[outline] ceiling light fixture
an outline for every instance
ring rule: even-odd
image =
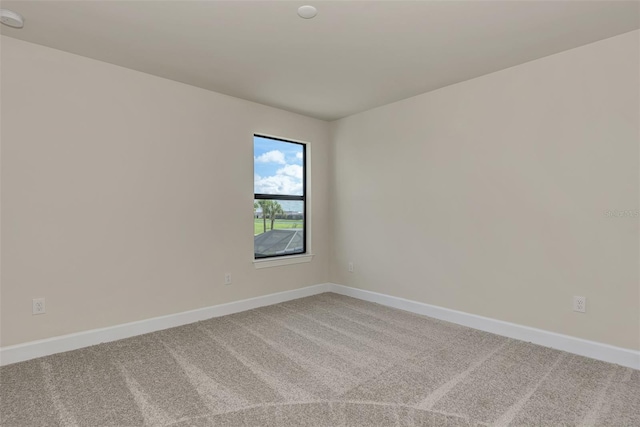
[[[5,25],[15,28],[22,28],[24,25],[24,18],[20,14],[7,9],[0,9],[0,22]]]
[[[299,7],[297,12],[300,17],[304,19],[309,19],[314,18],[317,14],[317,9],[314,7],[309,5],[305,5],[300,7]]]

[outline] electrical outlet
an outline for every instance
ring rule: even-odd
[[[46,311],[45,302],[45,298],[37,298],[32,300],[32,314],[35,315],[40,314],[44,314]]]
[[[231,273],[225,273],[224,280],[224,284],[226,285],[230,285],[232,284],[232,280]]]
[[[574,296],[573,299],[573,310],[577,312],[586,312],[586,298],[582,296]]]
[[[354,272],[354,264],[351,260],[348,264],[348,271],[352,273]]]

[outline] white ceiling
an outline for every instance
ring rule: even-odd
[[[268,105],[326,120],[335,119],[639,28],[640,2],[611,1],[318,1],[47,1],[2,1],[2,6],[23,14],[26,21],[22,31],[2,26],[2,34]],[[302,20],[295,12],[303,4],[315,4],[319,13],[314,20]]]

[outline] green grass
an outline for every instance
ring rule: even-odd
[[[282,229],[303,228],[303,220],[294,220],[276,219],[274,225],[274,229]],[[263,225],[263,219],[254,219],[254,235],[261,234],[265,231]],[[271,230],[271,223],[269,219],[267,219],[267,231]]]

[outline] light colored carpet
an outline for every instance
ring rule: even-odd
[[[581,357],[342,296],[328,293],[119,341],[6,366],[0,369],[0,421],[2,426],[144,426],[338,426],[581,425],[640,426],[640,371]]]

